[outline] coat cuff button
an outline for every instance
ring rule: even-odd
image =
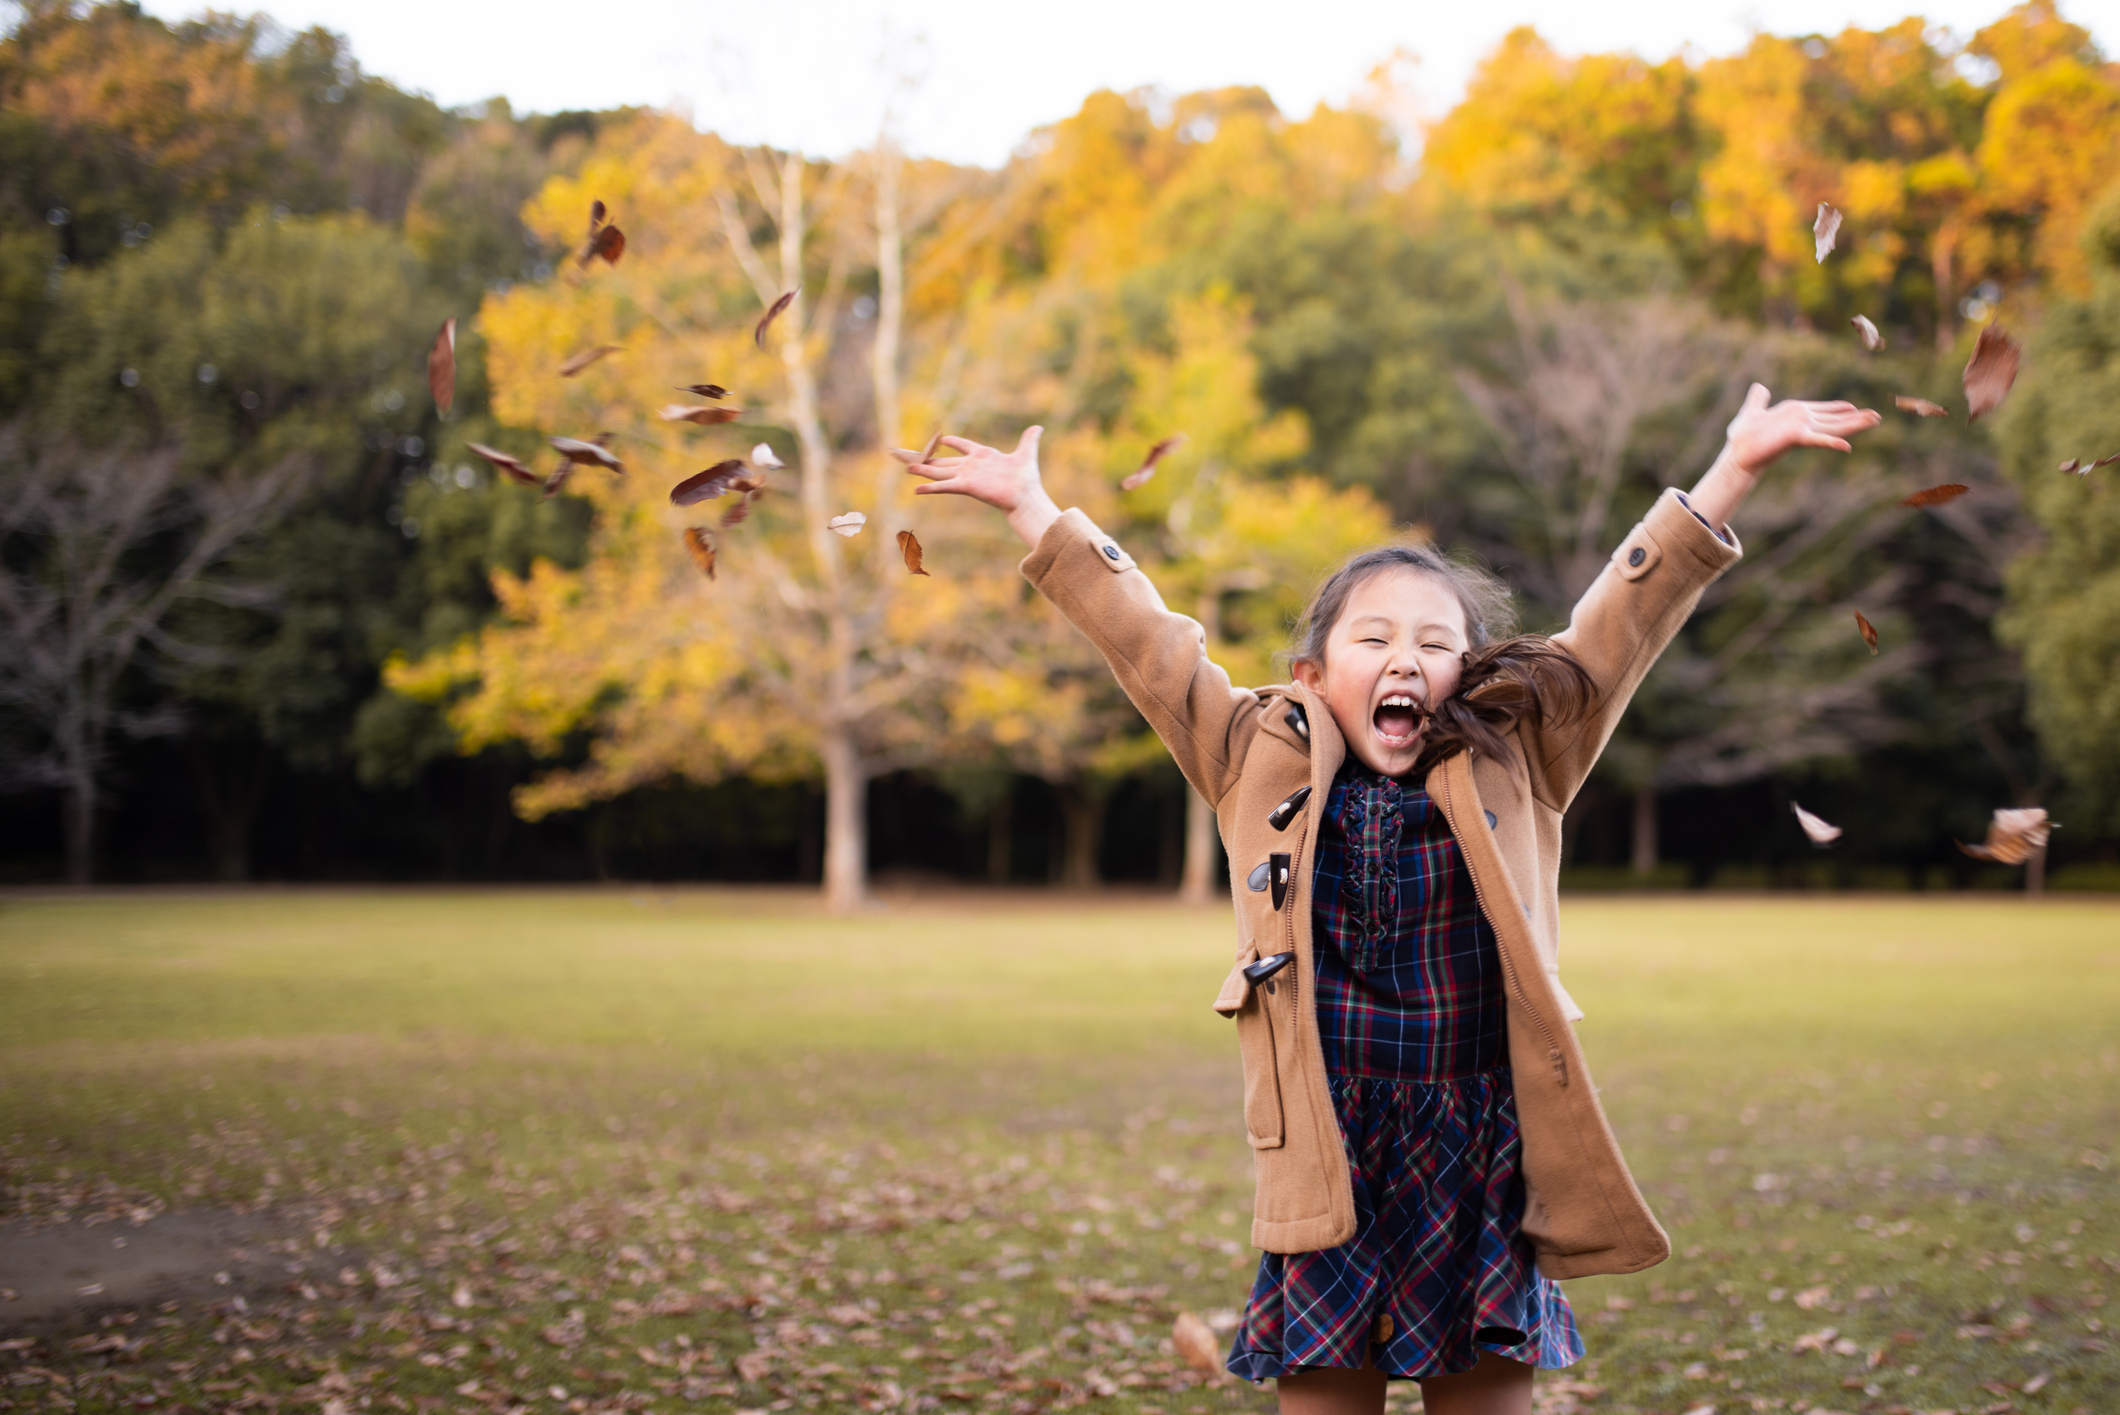
[[[1646,552],[1643,547],[1637,546],[1628,554],[1627,563],[1632,567],[1639,567],[1646,558]]]

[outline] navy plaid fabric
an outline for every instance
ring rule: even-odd
[[[1521,1229],[1520,1135],[1507,1065],[1504,985],[1494,937],[1479,909],[1455,838],[1421,785],[1382,778],[1350,759],[1329,793],[1317,848],[1313,896],[1318,1024],[1334,1105],[1353,1174],[1357,1234],[1340,1248],[1295,1255],[1266,1254],[1227,1365],[1238,1375],[1257,1381],[1314,1366],[1358,1368],[1370,1361],[1391,1376],[1415,1378],[1469,1370],[1484,1349],[1545,1370],[1568,1366],[1584,1354],[1571,1311],[1558,1286],[1540,1275]]]

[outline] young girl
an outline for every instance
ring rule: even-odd
[[[1201,626],[1168,610],[1129,556],[1077,510],[1062,514],[1039,482],[1036,426],[1009,453],[950,437],[963,459],[914,467],[924,493],[966,494],[1002,510],[1032,551],[1022,571],[1091,640],[1217,817],[1231,863],[1240,944],[1215,1008],[1237,1019],[1257,1184],[1253,1239],[1265,1256],[1227,1364],[1246,1379],[1276,1378],[1283,1412],[1376,1415],[1390,1378],[1418,1379],[1429,1415],[1529,1415],[1533,1370],[1568,1366],[1584,1349],[1556,1279],[1645,1269],[1670,1251],[1616,1149],[1572,1029],[1579,1010],[1558,982],[1557,884],[1562,818],[1639,682],[1714,579],[1741,554],[1725,523],[1769,463],[1794,446],[1847,448],[1879,415],[1844,403],[1780,402],[1753,385],[1718,458],[1688,497],[1667,489],[1552,639],[1507,636],[1507,591],[1489,576],[1416,545],[1359,554],[1323,583],[1300,628],[1292,685],[1237,690],[1206,656]]]

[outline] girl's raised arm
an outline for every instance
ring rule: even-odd
[[[1689,495],[1690,507],[1718,531],[1755,487],[1760,473],[1787,451],[1800,447],[1821,447],[1846,452],[1852,449],[1846,438],[1879,424],[1880,414],[1844,401],[1824,402],[1788,400],[1772,405],[1769,389],[1755,382],[1726,432],[1726,442],[1720,454]]]

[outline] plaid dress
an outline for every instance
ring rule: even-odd
[[[1585,1350],[1559,1286],[1539,1274],[1521,1226],[1525,1190],[1519,1172],[1520,1138],[1507,1058],[1504,981],[1493,932],[1478,907],[1456,840],[1421,784],[1382,778],[1351,758],[1337,777],[1324,810],[1313,888],[1317,1021],[1335,1109],[1352,1170],[1358,1229],[1345,1245],[1309,1254],[1265,1254],[1227,1365],[1233,1373],[1255,1382],[1312,1367],[1361,1368],[1370,1361],[1393,1378],[1419,1378],[1467,1371],[1485,1349],[1542,1370],[1570,1366]]]

